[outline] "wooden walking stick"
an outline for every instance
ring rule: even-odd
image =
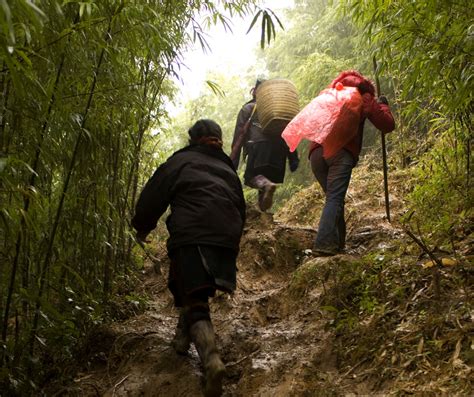
[[[382,152],[383,162],[384,189],[385,195],[385,203],[386,215],[389,222],[391,222],[390,211],[390,207],[388,185],[388,175],[387,158],[385,138],[385,134],[381,131]],[[381,96],[380,95],[380,84],[378,74],[377,64],[375,56],[373,58],[373,65],[375,77],[376,85],[377,97]]]

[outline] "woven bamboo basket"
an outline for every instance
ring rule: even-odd
[[[285,79],[272,79],[264,82],[259,86],[256,93],[257,111],[260,124],[261,124],[263,133],[274,135],[280,135],[288,123],[298,114],[299,110],[298,96],[295,85],[290,81]]]

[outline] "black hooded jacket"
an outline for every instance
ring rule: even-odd
[[[168,160],[157,169],[144,188],[137,203],[135,216],[132,220],[132,225],[138,232],[147,233],[155,228],[158,220],[170,205],[171,212],[166,221],[170,236],[168,240],[168,250],[191,244],[204,244],[230,248],[238,251],[245,218],[245,203],[241,184],[230,159],[222,150],[204,145],[190,145],[173,154]]]

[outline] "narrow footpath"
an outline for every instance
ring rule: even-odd
[[[369,255],[381,255],[408,243],[397,223],[389,224],[385,219],[381,173],[362,166],[357,169],[347,198],[348,230],[348,245],[346,254],[328,258],[315,258],[310,250],[323,201],[319,187],[315,184],[297,194],[276,214],[263,214],[250,206],[238,264],[238,288],[233,296],[218,294],[211,302],[212,316],[218,338],[218,345],[227,369],[227,375],[224,381],[224,396],[347,396],[394,392],[395,382],[383,375],[383,366],[364,357],[357,361],[344,359],[351,346],[340,348],[341,329],[334,326],[335,314],[328,303],[328,296],[341,293],[337,280],[337,269],[353,265]],[[95,396],[202,396],[202,370],[194,346],[187,357],[178,356],[169,345],[178,319],[164,277],[156,273],[148,262],[143,277],[143,291],[149,296],[149,305],[144,312],[119,323],[107,326],[91,340],[88,369],[77,374],[74,382],[67,391],[68,395]],[[399,175],[397,181],[392,181],[392,217],[397,220],[404,208],[396,189],[403,189],[403,175]],[[163,245],[158,251],[163,263],[163,274],[167,274],[167,261]],[[402,366],[401,358],[391,359],[393,366]],[[419,389],[407,387],[405,391],[436,390],[432,388]]]

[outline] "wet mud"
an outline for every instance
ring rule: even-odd
[[[211,302],[211,314],[217,335],[218,347],[226,367],[226,376],[224,380],[224,396],[344,396],[372,394],[371,384],[357,377],[358,367],[342,362],[334,350],[335,331],[330,327],[331,315],[320,308],[325,283],[300,282],[297,269],[315,268],[339,261],[355,261],[366,252],[391,244],[400,236],[401,231],[385,221],[382,191],[368,199],[362,183],[349,191],[346,210],[348,214],[348,245],[346,254],[330,258],[314,258],[310,249],[315,236],[315,227],[322,205],[322,198],[316,185],[307,189],[300,199],[296,197],[276,215],[261,213],[250,205],[238,263],[238,287],[233,296],[219,293]],[[177,355],[170,346],[178,316],[167,288],[165,278],[155,273],[149,263],[142,281],[150,302],[145,312],[120,323],[110,325],[90,360],[89,369],[77,374],[74,384],[68,390],[68,395],[95,396],[201,396],[203,376],[198,356],[193,346],[187,357]],[[393,214],[402,209],[401,203],[393,196]],[[167,274],[166,259],[162,248],[163,273]],[[304,285],[304,292],[298,289],[299,284]]]

